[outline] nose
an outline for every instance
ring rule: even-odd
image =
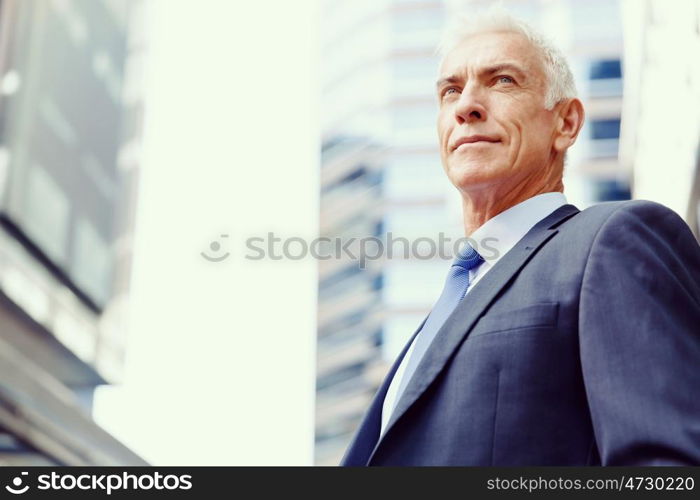
[[[459,125],[466,124],[487,120],[487,116],[486,109],[483,103],[482,97],[477,90],[467,86],[463,90],[460,96],[460,98],[455,108],[455,117]]]

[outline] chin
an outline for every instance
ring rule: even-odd
[[[447,175],[452,184],[461,191],[467,191],[487,186],[497,181],[500,176],[498,167],[482,163],[476,163],[470,162],[456,165],[449,165]]]

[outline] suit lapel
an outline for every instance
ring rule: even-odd
[[[442,326],[418,366],[396,406],[382,439],[377,442],[367,462],[369,463],[379,447],[385,436],[389,434],[396,423],[426,390],[446,365],[453,354],[461,344],[484,311],[511,279],[544,244],[559,231],[554,228],[579,211],[575,206],[568,204],[557,209],[537,224],[474,286],[474,290],[467,295],[468,301],[463,302],[461,307],[457,307]],[[388,384],[386,380],[383,389],[385,395]],[[391,370],[396,371],[400,359]],[[407,345],[401,357],[406,353]]]

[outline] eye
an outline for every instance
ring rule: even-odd
[[[443,92],[442,96],[445,97],[451,94],[453,94],[458,93],[458,89],[454,87],[447,87]]]
[[[498,77],[497,78],[497,82],[500,83],[504,83],[508,84],[515,83],[515,80],[511,77],[506,75],[502,75]]]

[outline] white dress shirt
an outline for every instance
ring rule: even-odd
[[[474,286],[521,238],[540,221],[557,209],[567,203],[564,194],[559,192],[551,192],[538,195],[524,201],[504,211],[490,219],[469,236],[470,242],[476,243],[476,250],[484,257],[484,262],[476,268],[469,271],[470,284],[467,293],[472,290]],[[415,341],[409,348],[394,376],[388,389],[383,405],[382,411],[381,434],[385,431],[388,422],[397,402],[396,398],[401,379],[413,350]]]

